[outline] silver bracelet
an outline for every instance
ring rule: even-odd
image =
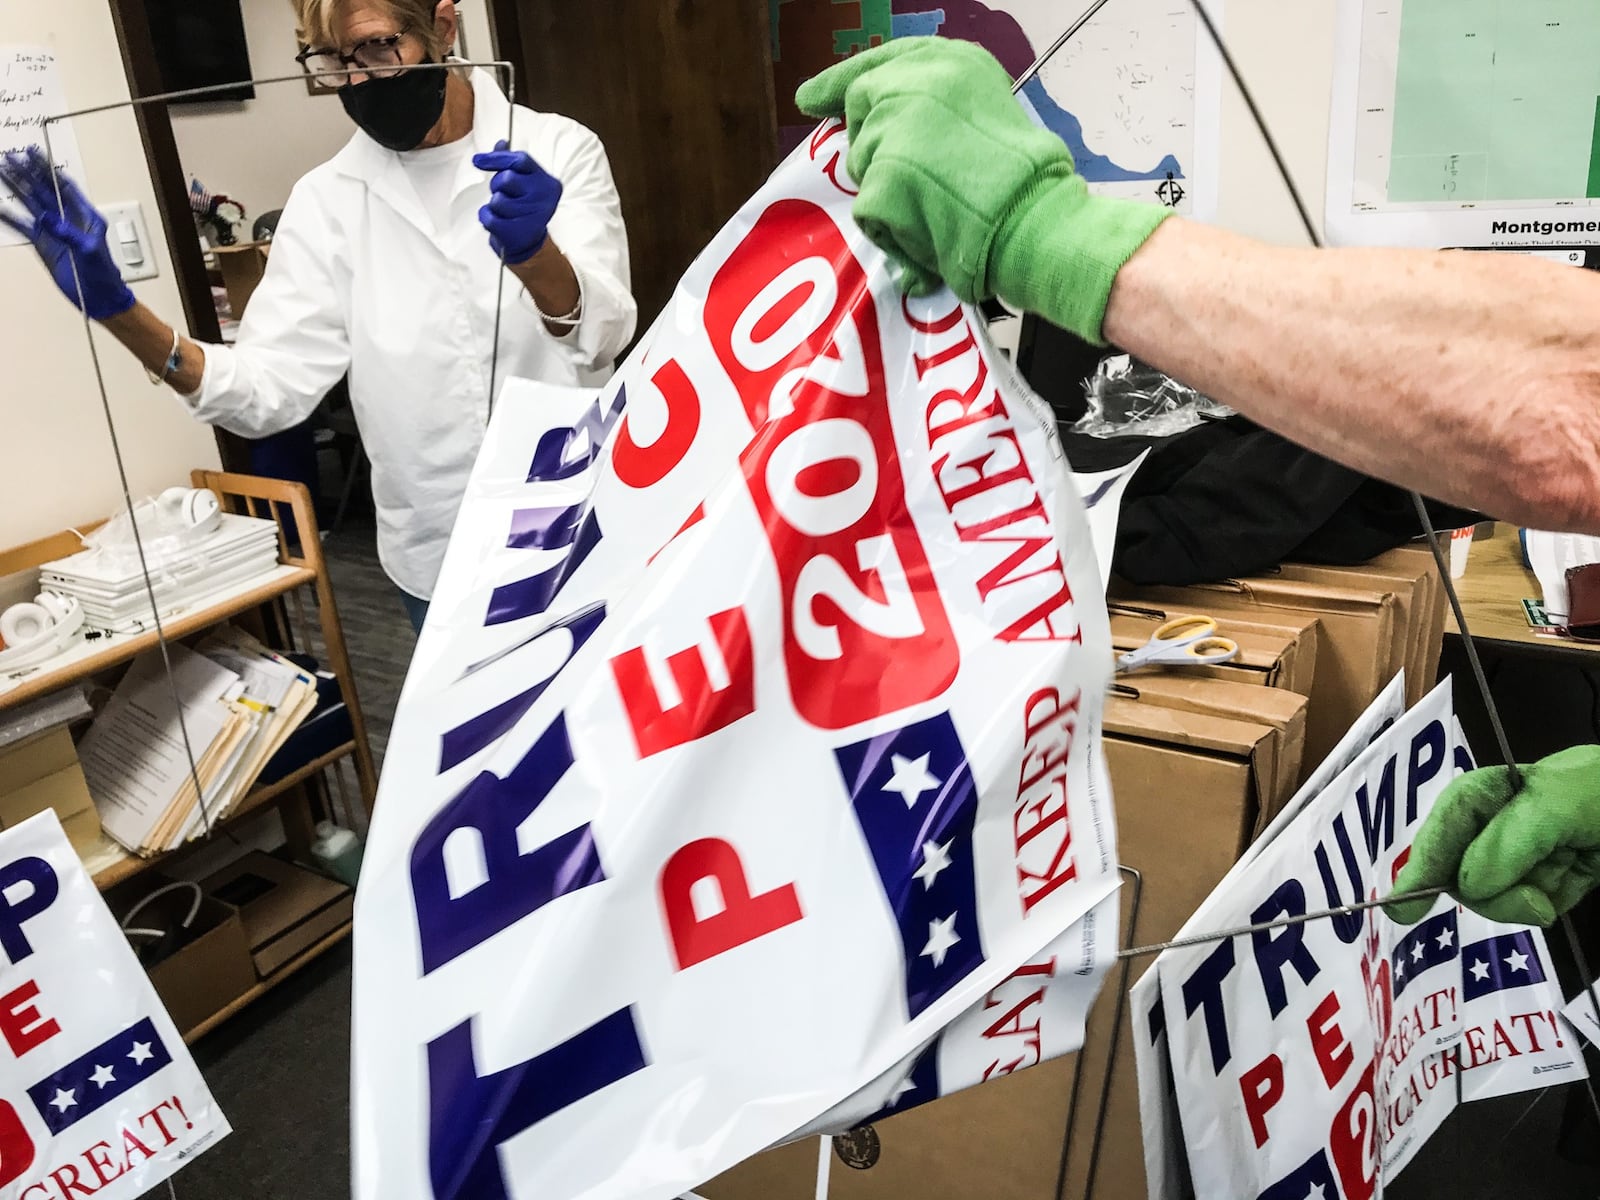
[[[578,298],[570,311],[561,316],[555,316],[545,313],[529,292],[529,299],[540,318],[547,323],[565,326],[569,328],[576,327],[581,321],[584,304],[584,293],[583,278],[575,266],[571,266],[578,289]]]
[[[169,376],[178,369],[181,364],[180,345],[180,332],[174,327],[172,345],[162,371],[158,373],[145,367],[147,377],[153,385],[158,385],[166,381]]]

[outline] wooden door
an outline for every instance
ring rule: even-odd
[[[639,303],[641,332],[655,318],[687,266],[725,222],[763,182],[776,163],[776,128],[768,8],[761,0],[490,0],[498,54],[516,63],[518,100],[536,109],[563,113],[594,129],[607,148],[629,233],[634,293]]]

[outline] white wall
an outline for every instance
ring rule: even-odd
[[[112,512],[121,500],[108,430],[90,362],[82,318],[50,281],[31,246],[0,247],[0,434],[0,548],[27,541]],[[116,428],[136,497],[188,480],[190,469],[219,465],[213,431],[193,421],[167,389],[151,386],[139,365],[103,332],[98,339]],[[129,92],[106,0],[53,0],[49,3],[6,4],[0,12],[0,43],[45,45],[60,61],[67,103],[75,109],[128,98]],[[99,203],[138,200],[151,228],[160,275],[132,286],[138,296],[167,318],[180,321],[182,311],[159,225],[151,181],[131,109],[79,119],[74,125],[83,163],[85,190]]]
[[[334,94],[310,95],[300,80],[257,87],[254,100],[181,105],[172,108],[174,132],[186,178],[197,177],[212,191],[224,193],[243,204],[248,215],[238,236],[248,238],[255,219],[265,212],[282,208],[294,183],[310,169],[331,157],[348,141],[354,128]],[[290,0],[241,0],[253,76],[261,79],[297,72],[294,11]],[[459,8],[463,43],[475,57],[492,57],[485,0],[463,0]]]
[[[1332,46],[1337,0],[1224,0],[1225,39],[1280,148],[1320,233],[1322,224],[1333,58]],[[1283,244],[1305,245],[1308,241],[1268,151],[1236,89],[1225,79],[1223,89],[1221,172],[1218,221],[1230,228]]]

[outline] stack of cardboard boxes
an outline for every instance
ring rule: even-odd
[[[1246,847],[1399,669],[1405,668],[1412,700],[1436,679],[1444,625],[1444,598],[1430,552],[1408,546],[1358,568],[1287,565],[1269,576],[1187,588],[1112,587],[1112,638],[1119,652],[1142,645],[1164,620],[1185,614],[1209,614],[1242,649],[1236,661],[1211,667],[1142,670],[1121,678],[1107,704],[1105,745],[1115,796],[1121,862],[1137,874],[1122,891],[1123,944],[1150,944],[1172,938]],[[1112,972],[1092,1014],[1084,1051],[899,1115],[841,1146],[828,1191],[832,1200],[1121,1200],[1146,1196],[1130,1023],[1121,997],[1153,960],[1144,958]],[[809,1200],[817,1194],[815,1142],[769,1151],[698,1189],[709,1200]]]

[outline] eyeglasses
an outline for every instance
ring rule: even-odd
[[[315,76],[341,72],[347,68],[356,68],[377,78],[384,78],[394,74],[404,65],[399,47],[402,39],[410,30],[409,25],[394,35],[370,39],[355,46],[348,55],[333,49],[303,49],[294,57],[307,73]],[[337,84],[333,81],[329,81],[331,87]],[[336,82],[348,82],[347,78]]]

